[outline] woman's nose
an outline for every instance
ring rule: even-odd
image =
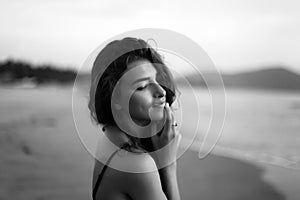
[[[166,92],[163,88],[163,87],[158,84],[154,84],[155,86],[154,85],[155,89],[155,93],[154,93],[156,98],[164,98],[166,96]]]

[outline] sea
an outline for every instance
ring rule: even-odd
[[[286,168],[300,170],[300,91],[259,90],[243,89],[223,89],[213,88],[209,90],[199,87],[193,88],[179,88],[180,94],[173,106],[175,115],[180,124],[179,130],[186,140],[188,145],[192,143],[192,149],[199,152],[201,158],[202,148],[206,146],[206,153],[216,154],[222,156],[230,157],[239,159],[265,163]]]

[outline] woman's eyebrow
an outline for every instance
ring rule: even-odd
[[[145,77],[138,79],[133,82],[132,85],[136,84],[135,83],[147,80],[150,80],[152,78],[150,77]],[[155,77],[157,74],[159,73],[155,73]]]
[[[149,80],[152,78],[150,77],[143,77],[145,78],[141,78],[136,80],[131,84],[133,85],[137,83],[137,82],[146,81],[144,80]]]

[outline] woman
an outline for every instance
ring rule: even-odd
[[[103,131],[105,135],[118,149],[112,152],[104,141],[100,146],[100,151],[109,153],[103,153],[101,158],[107,161],[103,163],[96,159],[94,169],[92,187],[93,185],[93,200],[100,199],[110,200],[118,199],[171,200],[180,199],[176,173],[177,168],[176,155],[181,136],[176,130],[176,126],[170,106],[175,98],[175,85],[171,74],[165,65],[160,55],[143,40],[134,38],[125,38],[110,43],[99,53],[93,65],[90,93],[89,109],[94,120],[103,126]],[[132,170],[137,173],[114,169],[111,165],[118,166]],[[126,151],[126,154],[119,154],[120,151]]]

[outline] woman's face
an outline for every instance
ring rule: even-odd
[[[162,120],[164,117],[164,109],[166,98],[166,93],[164,89],[160,86],[156,80],[157,78],[157,71],[153,65],[149,61],[145,60],[139,60],[141,61],[136,61],[128,65],[126,72],[126,78],[120,80],[120,100],[123,102],[128,102],[128,96],[129,98],[129,110],[130,116],[134,122],[141,126],[146,125],[151,121]],[[131,96],[128,95],[131,94]]]

